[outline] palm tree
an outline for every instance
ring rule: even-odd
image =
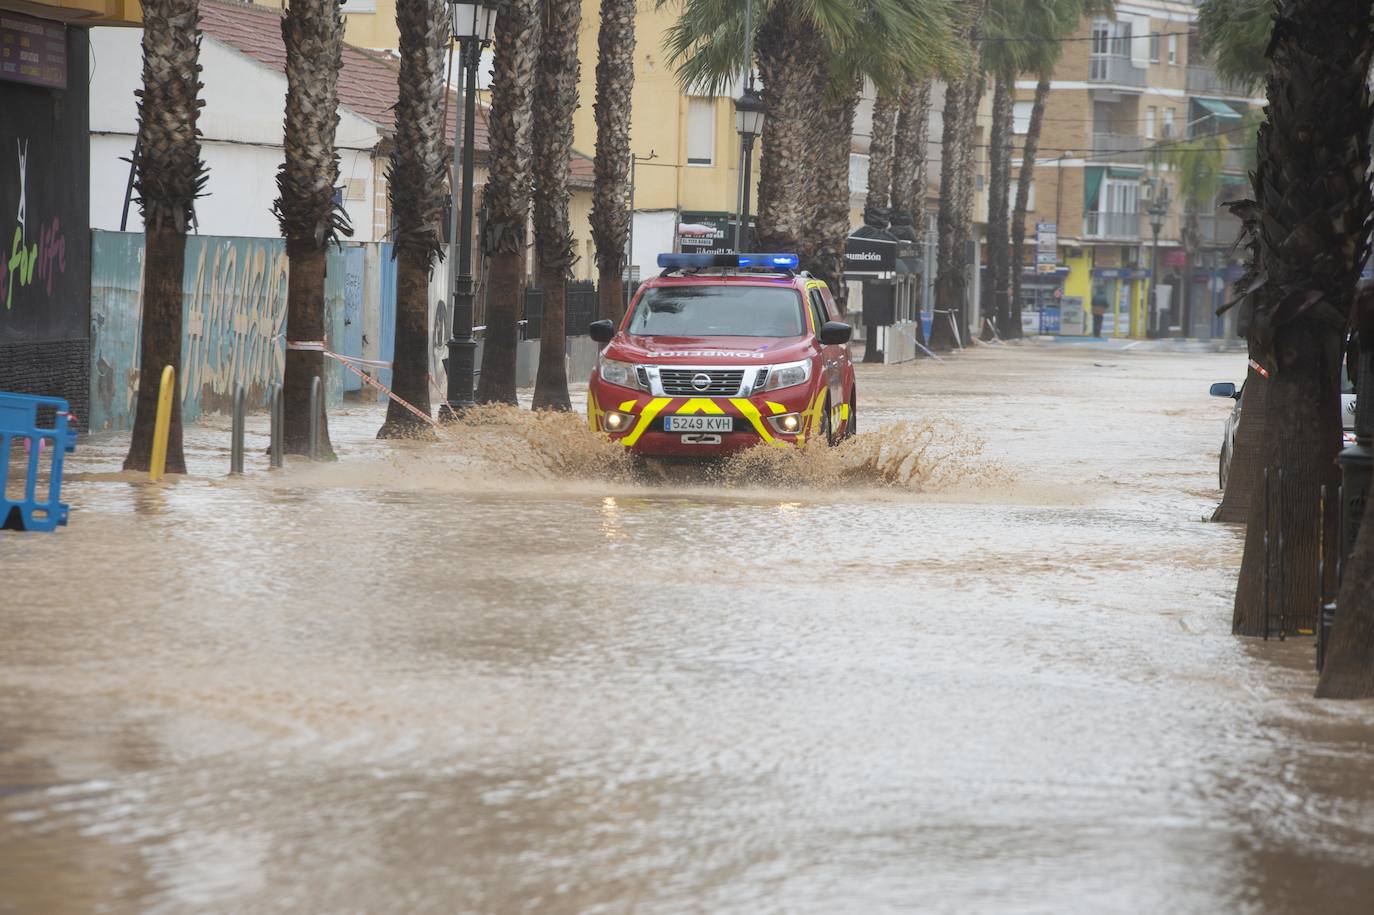
[[[427,415],[430,410],[429,382],[428,283],[435,258],[441,254],[446,170],[442,125],[445,104],[444,51],[450,36],[448,9],[443,0],[396,0],[400,60],[394,148],[387,180],[395,222],[395,256],[397,260],[397,293],[393,385],[395,394]],[[428,426],[394,400],[389,400],[386,419],[378,435],[383,438],[432,434]]]
[[[850,157],[854,120],[862,88],[862,78],[855,73],[839,79],[823,89],[818,110],[819,119],[812,140],[814,144],[814,203],[804,217],[802,225],[803,237],[811,242],[804,248],[809,260],[803,266],[828,285],[842,311],[847,308],[847,286],[844,280],[845,250],[850,229]]]
[[[1261,85],[1269,74],[1267,51],[1272,29],[1274,6],[1273,0],[1206,0],[1199,8],[1197,25],[1202,53],[1212,57],[1218,74],[1244,88],[1252,89]]]
[[[198,0],[144,0],[143,9],[143,88],[139,90],[136,186],[145,226],[144,290],[140,352],[140,375],[133,432],[124,470],[149,470],[162,367],[171,365],[181,381],[182,295],[187,227],[192,222],[194,203],[206,182],[197,128],[200,83]],[[180,393],[173,394],[166,471],[185,474]]]
[[[1011,312],[1009,299],[1010,269],[1010,211],[1009,200],[1012,146],[1011,141],[1014,75],[1000,74],[995,77],[989,147],[989,189],[987,243],[988,282],[984,291],[985,315],[983,336],[988,339],[993,338],[992,328],[1003,328],[1007,326]]]
[[[909,82],[902,92],[896,126],[891,201],[892,234],[909,242],[924,256],[926,233],[925,203],[927,194],[927,163],[929,120],[931,99],[931,80],[927,77]],[[918,344],[925,345],[923,325],[918,316],[914,329]],[[930,264],[923,268],[928,272]]]
[[[1337,482],[1335,458],[1341,443],[1339,380],[1341,357],[1355,285],[1368,249],[1368,225],[1373,207],[1368,177],[1372,96],[1367,81],[1374,49],[1370,0],[1292,0],[1277,6],[1269,50],[1270,68],[1267,117],[1259,132],[1254,183],[1260,214],[1257,238],[1261,284],[1248,294],[1243,305],[1251,354],[1268,372],[1264,466],[1275,474],[1271,525],[1256,523],[1271,496],[1261,488],[1251,509],[1233,623],[1235,633],[1256,636],[1272,629],[1265,605],[1277,607],[1281,627],[1291,631],[1314,628],[1318,589],[1321,485]],[[1243,600],[1255,591],[1246,581],[1283,586],[1270,600]],[[1269,543],[1282,536],[1282,560],[1272,567]]]
[[[281,26],[286,53],[287,90],[284,123],[285,159],[277,178],[280,195],[273,207],[286,243],[290,269],[287,306],[287,338],[294,341],[324,340],[324,291],[327,245],[341,233],[353,234],[346,215],[333,196],[340,169],[334,136],[339,122],[337,84],[342,65],[343,25],[340,0],[291,0]],[[309,452],[310,388],[314,377],[324,382],[324,354],[320,351],[288,349],[285,356],[284,395],[284,449],[291,453]],[[333,456],[322,406],[319,427],[321,453]]]
[[[532,100],[540,43],[541,23],[538,0],[505,0],[500,8],[494,38],[495,51],[491,98],[489,176],[483,192],[487,217],[482,242],[484,254],[490,259],[487,320],[480,382],[476,402],[516,404],[517,325],[524,292],[526,225],[529,213],[533,118]]]
[[[597,130],[595,154],[595,179],[590,223],[598,266],[599,317],[620,321],[625,305],[624,275],[627,264],[626,246],[632,217],[626,197],[631,155],[630,128],[634,79],[636,0],[601,0],[594,113]]]
[[[1022,40],[1014,42],[1021,54],[1017,71],[1036,74],[1037,79],[1021,158],[1022,162],[1011,220],[1011,248],[1008,269],[1010,276],[1010,302],[1005,325],[999,329],[1002,337],[1021,337],[1021,296],[1027,212],[1047,100],[1051,89],[1051,76],[1065,48],[1062,39],[1069,38],[1077,30],[1082,19],[1089,15],[1112,15],[1113,0],[1027,0],[1020,7],[1020,15],[1010,26]]]
[[[864,212],[865,224],[874,229],[886,230],[890,224],[893,195],[893,170],[897,120],[901,106],[901,95],[879,90],[874,101],[869,149],[869,164],[867,193]]]
[[[814,244],[806,227],[818,225],[814,207],[820,156],[826,154],[825,186],[833,191],[840,160],[831,143],[814,143],[818,132],[841,129],[823,119],[818,98],[830,98],[836,106],[828,111],[843,120],[855,74],[870,76],[888,89],[898,86],[893,74],[953,67],[958,56],[949,32],[950,2],[938,0],[915,4],[901,0],[762,0],[754,44],[768,115],[762,139],[759,182],[758,238],[762,247],[799,251],[804,262],[812,261]],[[744,45],[743,5],[733,0],[682,0],[682,15],[670,29],[665,42],[682,84],[719,92],[739,70],[739,51]],[[826,248],[833,244],[833,230],[822,241]],[[844,138],[846,174],[848,136]]]
[[[579,75],[577,48],[581,9],[581,0],[544,0],[541,44],[535,92],[533,136],[534,158],[534,216],[540,283],[543,293],[543,312],[540,336],[540,353],[533,403],[535,409],[570,411],[565,351],[566,332],[565,317],[567,275],[576,261],[574,238],[570,229],[568,177],[573,135],[573,114],[578,105],[577,83]]]

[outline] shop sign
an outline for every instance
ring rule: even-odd
[[[0,12],[0,79],[54,89],[66,89],[67,83],[66,34],[64,25],[9,12]]]

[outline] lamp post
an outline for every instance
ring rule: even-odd
[[[1150,311],[1147,334],[1151,337],[1164,336],[1164,329],[1160,327],[1160,312],[1157,299],[1158,271],[1158,257],[1159,237],[1168,208],[1167,196],[1161,191],[1160,197],[1147,208],[1153,235],[1153,245],[1151,261],[1151,273],[1148,299]]]
[[[474,129],[477,72],[482,49],[491,42],[497,13],[496,0],[484,0],[476,3],[451,2],[452,37],[458,44],[458,87],[453,147],[451,237],[449,254],[452,282],[451,336],[448,342],[447,402],[440,410],[440,419],[451,421],[474,403],[474,379],[476,342],[473,336],[472,230],[474,185]]]
[[[735,101],[736,115],[736,128],[741,140],[741,162],[739,204],[736,221],[735,242],[735,252],[741,252],[745,228],[749,220],[751,204],[750,200],[752,161],[752,152],[756,138],[761,134],[765,117],[765,109],[760,95],[753,87],[751,74],[749,84]]]

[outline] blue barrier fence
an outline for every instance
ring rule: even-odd
[[[0,392],[0,529],[14,530],[51,531],[68,521],[68,506],[60,502],[60,493],[64,456],[75,449],[76,431],[69,426],[69,404],[60,398],[35,397]],[[37,498],[41,462],[45,454],[50,454],[50,470],[44,499]],[[24,473],[23,487],[11,485],[10,473],[19,468]],[[17,445],[27,451],[17,468],[12,467]]]

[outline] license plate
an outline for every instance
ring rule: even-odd
[[[732,431],[733,425],[733,417],[725,416],[679,415],[665,416],[665,431],[671,433],[728,433]]]

